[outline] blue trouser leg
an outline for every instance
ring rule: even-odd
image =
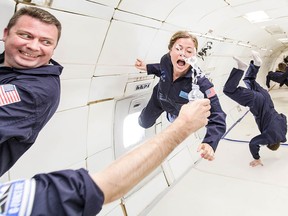
[[[256,66],[252,63],[250,63],[250,64],[243,79],[244,83],[246,84],[247,88],[254,90],[255,90],[255,81],[260,67],[258,66]]]

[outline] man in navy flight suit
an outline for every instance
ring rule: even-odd
[[[247,88],[239,86],[239,82],[242,77],[247,65],[236,57],[234,57],[238,64],[238,69],[233,68],[229,77],[224,87],[224,94],[243,106],[248,106],[251,112],[254,116],[259,129],[261,133],[252,139],[249,144],[250,151],[254,160],[250,162],[250,166],[254,167],[258,165],[263,165],[259,153],[260,149],[260,145],[266,145],[269,149],[274,151],[278,149],[280,145],[280,142],[286,142],[287,124],[287,120],[284,114],[280,114],[275,110],[273,102],[268,92],[263,88],[256,82],[256,77],[262,62],[258,52],[252,50],[252,55],[253,59],[250,63],[249,67],[245,75],[243,80],[247,87]]]
[[[270,82],[271,80],[280,84],[278,85],[281,87],[285,84],[287,87],[288,85],[288,69],[286,63],[282,62],[281,61],[278,65],[278,67],[275,72],[271,71],[269,71],[266,77],[266,85],[269,89],[270,87]]]
[[[3,38],[5,50],[0,56],[0,157],[0,176],[10,169],[15,163],[32,145],[35,141],[40,131],[50,119],[58,107],[60,95],[60,80],[59,76],[62,71],[62,67],[56,62],[51,59],[52,55],[60,37],[61,29],[61,24],[55,17],[45,11],[24,8],[18,11],[10,20],[7,26],[4,30]],[[33,26],[29,22],[34,19]]]

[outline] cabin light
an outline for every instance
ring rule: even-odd
[[[288,43],[288,38],[279,38],[278,40],[283,43]]]
[[[237,45],[238,45],[251,48],[252,46],[246,43],[240,42],[238,42]]]
[[[216,40],[221,42],[225,41],[226,38],[222,37],[219,37],[205,34],[194,32],[188,32],[195,36],[202,37],[209,39]]]
[[[251,12],[244,15],[243,17],[245,18],[252,23],[264,22],[272,19],[263,11],[254,11],[256,12]]]
[[[260,48],[261,51],[268,51],[272,53],[274,51],[272,49],[268,50],[267,48]]]
[[[53,0],[22,0],[23,2],[28,3],[35,5],[39,5],[51,7],[51,6],[53,2]]]
[[[208,35],[202,35],[202,37],[210,39],[215,40],[222,42],[225,41],[225,38],[221,37],[219,37]]]
[[[202,36],[202,34],[200,33],[192,32],[188,32],[191,34],[195,36]]]

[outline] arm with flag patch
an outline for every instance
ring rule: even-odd
[[[206,126],[207,131],[205,136],[203,140],[203,143],[207,143],[208,144],[213,148],[214,152],[215,152],[219,142],[226,130],[226,115],[224,111],[222,109],[220,102],[213,85],[207,78],[203,77],[199,81],[200,88],[207,98],[210,99],[211,109],[211,115],[209,116],[209,120],[207,125]]]
[[[26,92],[20,89],[14,84],[1,84],[0,87],[0,144],[1,145],[0,152],[0,176],[4,174],[31,145],[32,141],[28,141],[29,137],[32,133],[32,129],[35,123],[35,119],[29,117],[33,115],[34,105],[33,98]]]
[[[40,131],[56,111],[59,103],[60,91],[60,85],[59,80],[52,77],[43,76],[43,81],[41,77],[24,75],[26,76],[14,78],[14,74],[13,71],[9,71],[9,78],[1,80],[0,89],[0,150],[0,176],[10,169],[16,162],[32,145],[35,141]]]

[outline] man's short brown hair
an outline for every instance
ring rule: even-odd
[[[280,142],[279,142],[275,144],[268,144],[267,147],[268,148],[273,151],[276,151],[280,146]]]
[[[21,16],[26,15],[34,18],[44,23],[54,25],[57,27],[58,31],[58,40],[56,41],[59,41],[61,34],[62,27],[60,21],[53,15],[47,11],[36,7],[25,7],[21,8],[17,11],[15,13],[11,18],[7,26],[8,31],[13,27]]]

